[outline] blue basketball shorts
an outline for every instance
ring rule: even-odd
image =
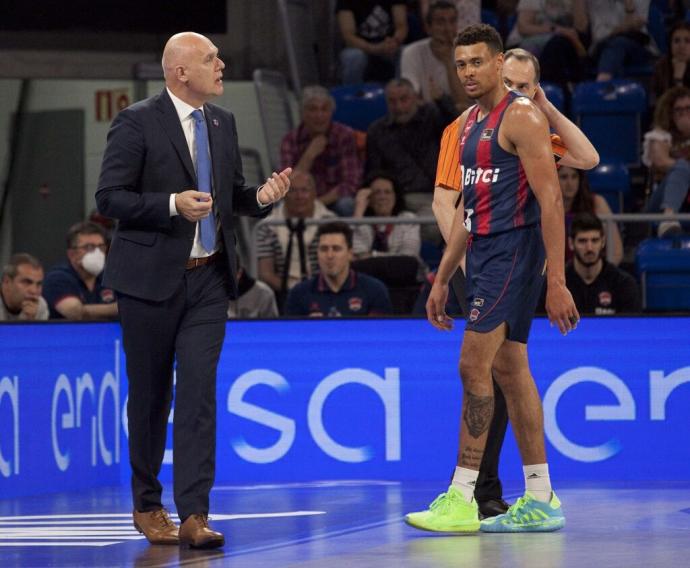
[[[466,329],[477,332],[490,332],[502,323],[507,322],[507,339],[522,343],[527,343],[531,325],[544,283],[546,269],[545,254],[541,230],[537,224],[492,235],[484,236],[473,236],[469,244],[466,259],[467,282],[466,295],[468,309]]]

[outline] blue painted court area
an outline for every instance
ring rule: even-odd
[[[0,500],[0,565],[4,567],[226,566],[259,567],[409,567],[520,566],[542,568],[597,566],[616,567],[688,566],[690,555],[690,482],[661,482],[643,487],[609,483],[605,487],[579,484],[557,485],[567,519],[566,528],[559,533],[449,536],[416,531],[402,523],[404,513],[425,507],[444,487],[440,482],[335,481],[253,486],[216,486],[212,495],[212,526],[226,533],[226,548],[213,551],[199,551],[163,546],[151,546],[132,528],[129,491],[128,487],[102,488],[79,492]],[[512,501],[522,492],[521,483],[507,486],[506,497]]]

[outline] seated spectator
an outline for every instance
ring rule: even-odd
[[[368,130],[366,171],[384,170],[395,172],[400,189],[405,196],[407,208],[421,216],[431,216],[434,183],[441,136],[445,127],[454,118],[442,113],[436,105],[420,103],[411,82],[404,78],[391,80],[386,86],[385,90],[388,109],[388,114],[371,124]],[[423,228],[423,238],[431,239],[438,234],[432,226]]]
[[[455,28],[456,32],[463,29],[469,25],[481,23],[481,18],[482,0],[453,0],[449,3],[453,4],[456,10],[456,23]],[[427,21],[431,6],[440,3],[445,3],[445,0],[419,0],[419,6],[422,21]]]
[[[611,214],[611,210],[606,200],[600,195],[593,193],[590,188],[586,173],[580,170],[565,166],[561,166],[558,170],[559,181],[563,199],[565,218],[566,232],[567,232],[574,216],[584,212],[595,215],[602,215]],[[608,244],[613,248],[612,253],[612,261],[614,265],[619,265],[623,257],[623,244],[618,225],[613,224],[612,242]],[[566,261],[572,257],[572,249],[567,246],[566,255]]]
[[[416,224],[387,224],[385,225],[357,225],[354,229],[354,239],[353,252],[359,258],[366,258],[370,256],[397,255],[419,256],[421,247],[420,226]],[[411,219],[417,218],[414,214],[405,210],[405,201],[392,175],[385,172],[372,172],[365,184],[366,186],[357,192],[354,218],[373,217],[397,217]]]
[[[458,11],[454,3],[444,0],[438,0],[431,5],[426,14],[425,20],[429,37],[419,40],[404,47],[401,58],[401,76],[409,80],[425,102],[449,105],[450,112],[462,113],[471,104],[458,77],[454,57],[454,40],[457,33]]]
[[[580,314],[607,315],[625,313],[637,313],[641,310],[640,297],[636,281],[632,276],[609,263],[604,259],[603,252],[606,243],[602,221],[594,215],[587,213],[581,213],[574,218],[571,225],[568,244],[573,253],[573,261],[566,266],[566,285],[571,293]]]
[[[335,101],[326,88],[318,86],[308,86],[303,90],[301,103],[302,121],[298,127],[285,135],[281,145],[281,168],[291,167],[310,173],[314,177],[318,199],[341,216],[351,216],[354,205],[354,195],[361,182],[362,176],[362,165],[358,156],[354,130],[345,125],[331,120],[335,109]]]
[[[651,174],[655,186],[647,206],[649,212],[672,215],[681,211],[688,199],[688,191],[690,187],[690,89],[684,86],[676,86],[667,91],[657,103],[654,115],[654,128],[644,135],[642,162],[651,169]],[[667,237],[680,233],[682,228],[679,222],[672,220],[660,222],[658,229],[658,237]]]
[[[0,321],[28,321],[47,320],[49,316],[49,310],[45,299],[41,296],[44,276],[44,272],[41,263],[34,257],[25,253],[18,253],[11,256],[8,263],[3,267],[2,280],[0,290]]]
[[[281,305],[288,290],[297,283],[310,277],[318,270],[317,257],[317,241],[315,237],[318,227],[314,225],[306,226],[303,220],[336,217],[316,197],[316,186],[312,175],[295,169],[291,176],[291,188],[284,198],[281,204],[275,207],[268,219],[284,221],[281,225],[263,226],[258,229],[257,239],[258,277],[276,292]]]
[[[351,269],[353,237],[351,228],[345,223],[337,221],[320,226],[317,234],[319,274],[298,284],[290,290],[287,300],[285,314],[293,316],[328,317],[355,316],[370,316],[388,314],[392,313],[392,305],[386,287],[381,281]]]
[[[597,63],[597,81],[606,81],[623,76],[625,64],[649,64],[659,52],[647,30],[647,23],[650,0],[625,0],[612,2],[608,0],[573,0],[573,8],[580,17],[585,19],[589,25],[591,36],[590,54]],[[584,29],[585,25],[579,25],[578,29]]]
[[[675,24],[671,30],[669,37],[668,53],[659,58],[655,66],[652,84],[652,92],[657,101],[669,88],[676,86],[690,87],[690,46],[690,23],[683,21]]]
[[[402,0],[337,0],[336,13],[339,30],[346,47],[340,52],[341,78],[343,84],[357,84],[366,81],[385,82],[395,76],[397,60],[401,46],[407,36],[407,11],[406,2]]]
[[[43,292],[49,306],[51,319],[86,320],[99,320],[116,318],[118,314],[116,299],[113,290],[102,287],[102,273],[105,263],[107,247],[104,229],[99,225],[89,222],[81,222],[72,226],[67,233],[67,261],[53,268],[46,274]]]
[[[581,81],[584,75],[584,60],[587,54],[582,38],[587,30],[586,17],[574,11],[575,6],[569,2],[554,2],[547,0],[520,0],[517,8],[518,14],[517,21],[506,42],[507,46],[512,47],[518,46],[534,54],[541,62],[543,80],[555,83],[566,90],[569,84]]]
[[[259,280],[254,279],[239,265],[236,272],[237,282],[237,298],[230,300],[228,311],[228,318],[234,319],[239,318],[249,319],[252,318],[278,318],[278,310],[275,295],[272,289],[265,283]]]

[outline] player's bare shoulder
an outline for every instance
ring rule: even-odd
[[[515,154],[515,146],[535,140],[535,137],[548,136],[548,122],[545,116],[533,101],[527,97],[517,97],[506,110],[501,125],[499,135],[499,142],[503,148],[510,152]]]

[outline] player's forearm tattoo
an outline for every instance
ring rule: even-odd
[[[477,396],[465,390],[465,409],[463,417],[465,423],[470,434],[474,438],[479,438],[483,433],[487,431],[492,419],[494,408],[494,396]]]
[[[479,470],[481,465],[483,455],[483,451],[481,449],[470,446],[466,446],[461,453],[460,460],[460,466],[463,467]]]

